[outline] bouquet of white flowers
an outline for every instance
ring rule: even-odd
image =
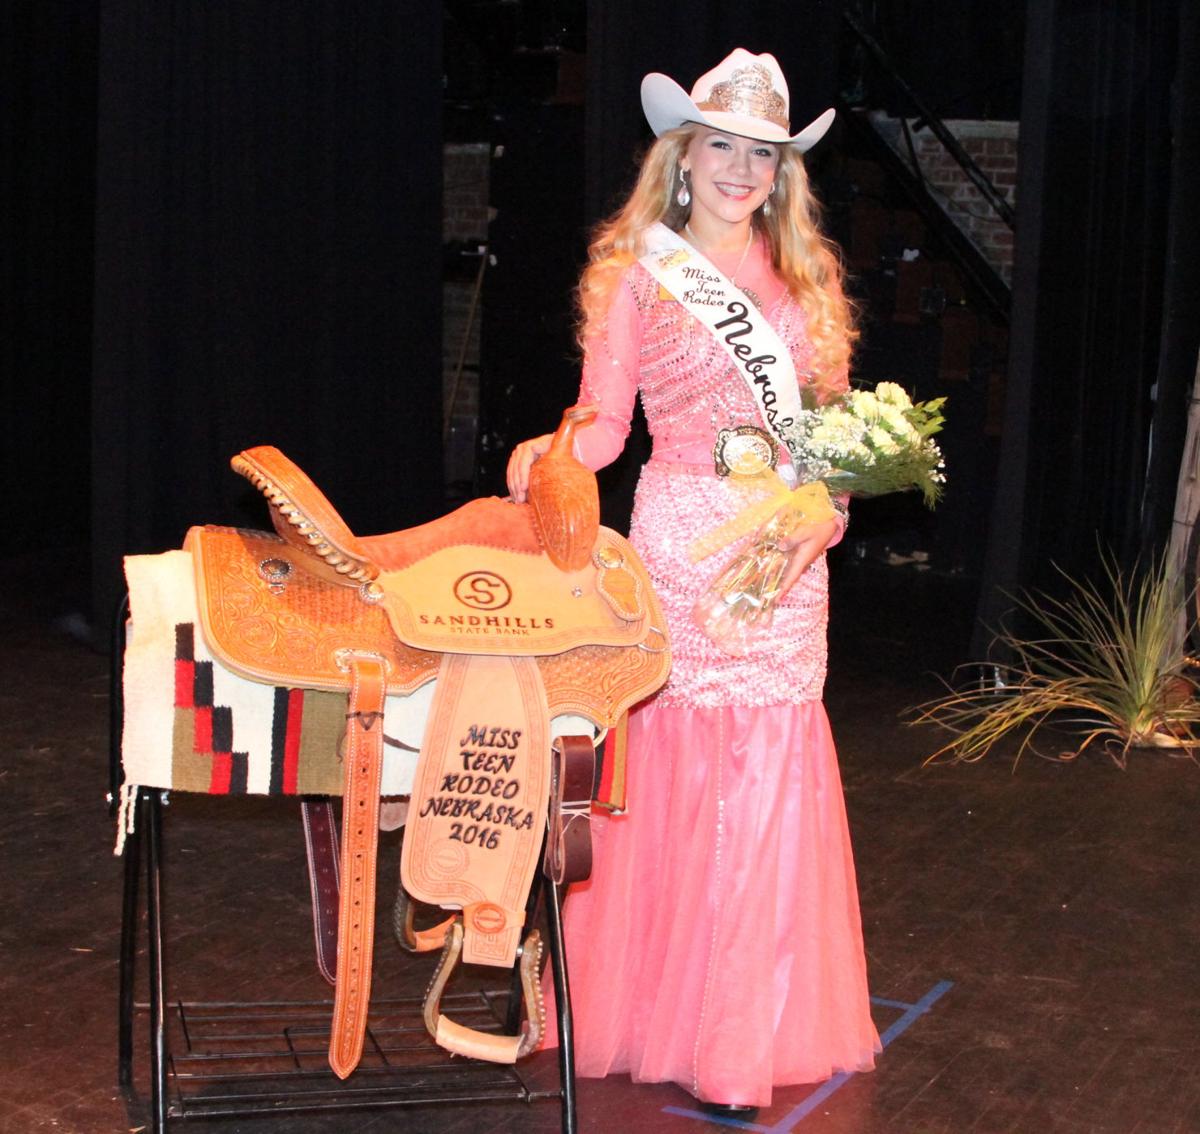
[[[941,450],[931,437],[942,428],[944,397],[914,404],[905,390],[894,382],[882,382],[872,391],[857,389],[830,403],[805,410],[800,420],[791,425],[786,441],[805,481],[822,480],[831,492],[870,497],[913,488],[920,489],[927,505],[932,507],[939,497],[945,480]]]
[[[752,529],[768,515],[754,542],[725,566],[694,606],[693,621],[725,651],[738,657],[749,651],[770,627],[781,592],[783,576],[795,552],[777,547],[800,523],[811,523],[832,514],[826,492],[870,497],[917,487],[930,508],[936,503],[945,481],[942,453],[931,437],[942,428],[944,398],[914,404],[905,390],[896,383],[882,382],[873,391],[853,390],[833,402],[805,409],[800,419],[790,425],[785,438],[801,483],[793,492],[783,486],[714,533],[715,538],[698,540],[692,549],[694,559],[705,557],[732,536]]]

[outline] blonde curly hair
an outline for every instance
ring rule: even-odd
[[[835,386],[848,368],[853,341],[857,338],[853,310],[844,293],[842,264],[837,247],[820,232],[820,207],[812,194],[801,154],[790,145],[780,146],[770,215],[757,209],[751,223],[767,238],[773,267],[808,316],[808,334],[814,346],[815,377],[818,385]],[[596,228],[589,250],[589,265],[584,269],[577,291],[580,344],[604,321],[614,291],[626,267],[644,254],[643,232],[658,220],[678,232],[691,212],[675,200],[679,164],[700,126],[687,124],[663,133],[646,151],[635,187],[623,207]]]

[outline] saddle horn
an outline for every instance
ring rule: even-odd
[[[574,406],[565,410],[548,452],[531,465],[527,498],[533,510],[535,529],[544,550],[555,566],[565,571],[578,570],[587,564],[595,544],[599,528],[600,513],[598,491],[595,475],[574,457],[573,450],[575,430],[588,424],[595,418],[597,411],[595,406]]]

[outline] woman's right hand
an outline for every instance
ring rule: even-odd
[[[528,490],[530,470],[534,462],[549,451],[554,434],[544,434],[519,443],[510,456],[507,468],[507,485],[513,501],[517,503],[525,502]]]

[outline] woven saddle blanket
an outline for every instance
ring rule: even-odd
[[[346,693],[278,687],[248,680],[228,670],[210,654],[201,633],[191,554],[175,549],[161,554],[126,557],[125,570],[130,599],[130,626],[124,661],[124,711],[122,761],[127,785],[213,794],[341,795],[344,776],[337,749],[345,727]],[[417,756],[436,682],[428,682],[408,696],[388,696],[384,710],[385,752],[381,795],[406,796],[411,792]],[[598,779],[598,803],[616,806],[624,775],[610,766]],[[552,735],[591,735],[595,728],[583,717],[565,714],[553,718]]]

